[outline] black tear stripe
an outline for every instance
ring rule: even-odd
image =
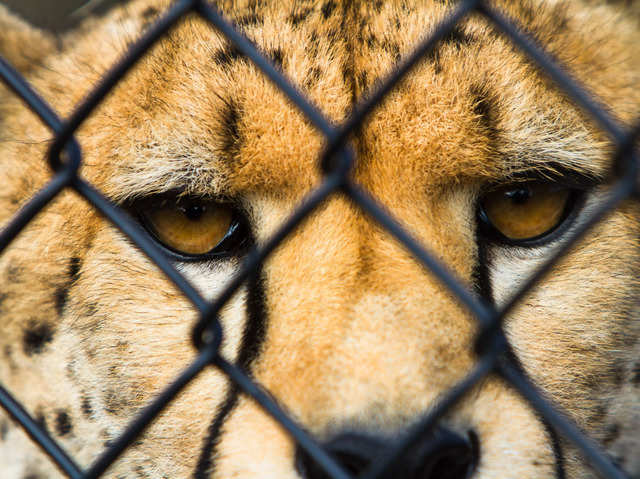
[[[536,409],[531,408],[534,414],[544,427],[550,439],[555,461],[555,467],[556,473],[554,479],[566,479],[564,451],[563,452],[559,437],[556,431],[546,419],[542,417]],[[536,383],[531,378],[522,365],[522,364],[509,344],[507,351],[503,354],[504,360],[514,366],[517,371],[529,381],[534,384]]]
[[[267,320],[265,285],[266,281],[261,265],[255,273],[248,278],[247,308],[247,318],[236,365],[251,375],[251,367],[260,353],[265,339]],[[240,391],[236,384],[232,383],[221,407],[209,427],[193,477],[197,479],[209,479],[215,468],[215,464],[211,461],[220,440],[220,434],[227,420],[238,403]]]
[[[478,258],[472,272],[473,286],[476,293],[478,295],[489,304],[494,305],[493,291],[490,274],[491,268],[490,259],[486,242],[479,237],[479,232],[476,232],[476,243],[478,246]]]
[[[474,289],[479,296],[489,304],[495,307],[495,300],[493,296],[493,290],[490,275],[490,262],[487,244],[478,237],[478,233],[476,233],[476,242],[478,245],[478,259],[473,272],[473,280]],[[540,415],[538,411],[532,408],[533,412],[538,420],[541,422],[550,439],[553,451],[555,462],[556,475],[555,479],[566,479],[565,466],[565,461],[559,438],[556,432],[548,422]],[[504,354],[504,361],[513,365],[519,373],[535,384],[522,365],[520,360],[509,344],[507,351]]]

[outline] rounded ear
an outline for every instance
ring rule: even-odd
[[[15,68],[22,73],[27,73],[33,66],[38,64],[50,54],[58,50],[58,43],[54,35],[31,25],[21,18],[11,12],[4,5],[0,5],[0,55],[8,61]]]

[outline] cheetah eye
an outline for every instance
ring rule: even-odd
[[[551,234],[566,222],[574,208],[580,190],[550,182],[538,181],[529,181],[510,184],[491,191],[482,196],[479,203],[479,215],[480,223],[483,233],[491,239],[524,246],[531,242],[549,239]]]
[[[141,222],[154,239],[174,254],[187,259],[204,259],[208,257],[229,256],[246,243],[246,230],[237,212],[231,205],[197,197],[190,197],[172,195],[155,197],[138,202],[134,207]]]

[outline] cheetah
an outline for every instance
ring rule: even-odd
[[[467,14],[381,102],[347,141],[355,159],[348,177],[386,210],[480,301],[498,308],[612,194],[614,144],[592,119],[484,16]],[[237,365],[350,472],[357,475],[431,411],[479,362],[474,346],[480,325],[467,309],[384,228],[345,195],[332,195],[295,229],[220,311],[220,356]],[[190,13],[148,51],[80,127],[75,137],[83,153],[79,175],[117,205],[207,301],[218,297],[256,247],[262,247],[325,177],[318,160],[326,146],[325,136],[247,57],[202,18]],[[83,198],[67,188],[0,254],[0,382],[81,467],[89,467],[146,405],[198,356],[190,334],[199,317],[192,304],[137,247]],[[640,477],[640,413],[639,204],[627,199],[586,235],[504,319],[509,356],[532,382],[631,477]],[[220,0],[215,5],[333,125],[341,125],[459,4],[443,0]],[[216,367],[206,367],[106,472],[108,478],[329,478],[280,425]],[[555,431],[507,381],[490,373],[449,409],[420,447],[402,459],[393,477],[590,479],[596,475],[576,447]],[[520,25],[626,129],[640,118],[640,13],[636,2],[593,0],[493,0],[490,5]],[[130,0],[57,37],[37,29],[2,7],[0,52],[62,117],[67,117],[136,40],[172,7],[166,0]],[[4,86],[0,95],[0,224],[6,225],[53,175],[46,161],[53,134]],[[0,414],[0,477],[10,479],[62,478],[62,474],[3,410]]]

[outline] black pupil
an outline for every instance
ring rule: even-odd
[[[192,221],[196,221],[200,219],[204,214],[207,208],[203,204],[197,203],[191,203],[182,208],[184,214],[188,219]]]
[[[505,193],[506,197],[516,204],[523,204],[527,202],[531,198],[532,194],[531,189],[524,187],[518,189],[509,191]]]

